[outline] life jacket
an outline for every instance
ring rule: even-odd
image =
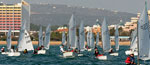
[[[74,50],[71,50],[71,52],[74,52]]]
[[[125,61],[125,63],[129,63],[130,64],[131,63],[130,58],[130,57],[129,55]]]

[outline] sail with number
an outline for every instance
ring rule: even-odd
[[[44,45],[44,49],[48,50],[49,49],[50,39],[50,32],[51,34],[50,30],[51,32],[50,24],[49,24],[46,29],[45,34]]]
[[[62,45],[65,45],[66,41],[66,39],[65,32],[62,32]]]
[[[109,52],[109,51],[111,48],[110,42],[110,38],[108,26],[106,21],[104,17],[104,20],[102,24],[102,38],[103,50],[105,52]]]
[[[138,21],[138,34],[139,48],[139,58],[145,60],[143,59],[150,58],[150,40],[149,27],[149,21],[148,14],[147,10],[148,12],[147,7],[147,2],[145,2],[145,7],[141,15],[139,20]]]
[[[84,26],[83,22],[81,22],[79,31],[79,35],[80,41],[79,39],[80,44],[80,48],[81,50],[85,49],[85,37]]]
[[[74,17],[74,15],[72,15],[70,20],[69,23],[69,42],[71,46],[71,48],[76,48],[75,40],[76,34],[76,23]]]
[[[11,28],[9,28],[9,30],[7,34],[7,50],[10,50],[11,48]]]
[[[118,29],[118,25],[116,25],[115,32],[115,46],[117,52],[119,49],[119,34]]]
[[[42,26],[41,26],[38,34],[39,36],[38,46],[41,47],[43,44],[43,37]]]
[[[27,22],[23,23],[22,24],[20,31],[20,34],[18,42],[18,51],[24,51],[26,48],[28,51],[33,50],[34,50],[32,42],[29,34],[25,28],[25,23]]]

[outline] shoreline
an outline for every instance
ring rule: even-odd
[[[119,42],[120,45],[129,46],[130,45],[130,41],[126,41],[122,42]],[[51,40],[50,45],[60,45],[61,43],[61,41],[52,41]],[[7,44],[6,41],[0,41],[0,45],[6,45]],[[32,41],[33,46],[34,45],[38,45],[38,41]],[[17,41],[12,41],[12,43],[11,41],[12,45],[17,45]],[[112,45],[116,44],[112,41],[111,44]],[[100,45],[103,45],[101,44],[103,43],[99,42]]]

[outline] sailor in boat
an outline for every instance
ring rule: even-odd
[[[64,45],[62,45],[60,46],[60,50],[62,53],[66,52],[64,49]]]
[[[1,50],[1,52],[5,52],[5,47],[2,47]]]
[[[136,64],[135,61],[134,54],[133,53],[131,54],[127,57],[125,61],[126,65],[135,65]]]
[[[101,56],[103,56],[103,54],[99,54],[99,52],[96,46],[95,48],[95,55],[96,57]]]
[[[113,49],[112,47],[109,51],[109,53],[113,53]]]
[[[28,53],[27,49],[25,49],[23,53],[26,54]]]

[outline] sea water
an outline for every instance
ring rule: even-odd
[[[0,54],[0,64],[4,64],[8,65],[6,64],[15,65],[36,65],[34,64],[39,65],[125,65],[125,60],[127,56],[126,54],[125,56],[125,50],[126,50],[130,47],[128,46],[120,46],[119,55],[120,56],[108,56],[108,60],[103,61],[101,60],[96,59],[94,55],[94,51],[88,52],[85,51],[83,54],[85,55],[80,57],[77,56],[73,58],[63,58],[58,45],[52,45],[54,46],[50,46],[50,48],[48,52],[44,55],[39,55],[31,54],[23,55],[16,57],[11,57],[4,55]],[[145,61],[145,62],[146,63],[150,65],[149,61]],[[140,63],[144,63],[144,62],[144,61],[140,61]],[[7,46],[5,45],[1,45],[0,48],[3,46]],[[134,62],[137,62],[136,57],[135,55],[135,59],[136,61]],[[101,50],[103,49],[99,48],[100,51],[103,51]],[[34,47],[36,47],[35,45]]]

